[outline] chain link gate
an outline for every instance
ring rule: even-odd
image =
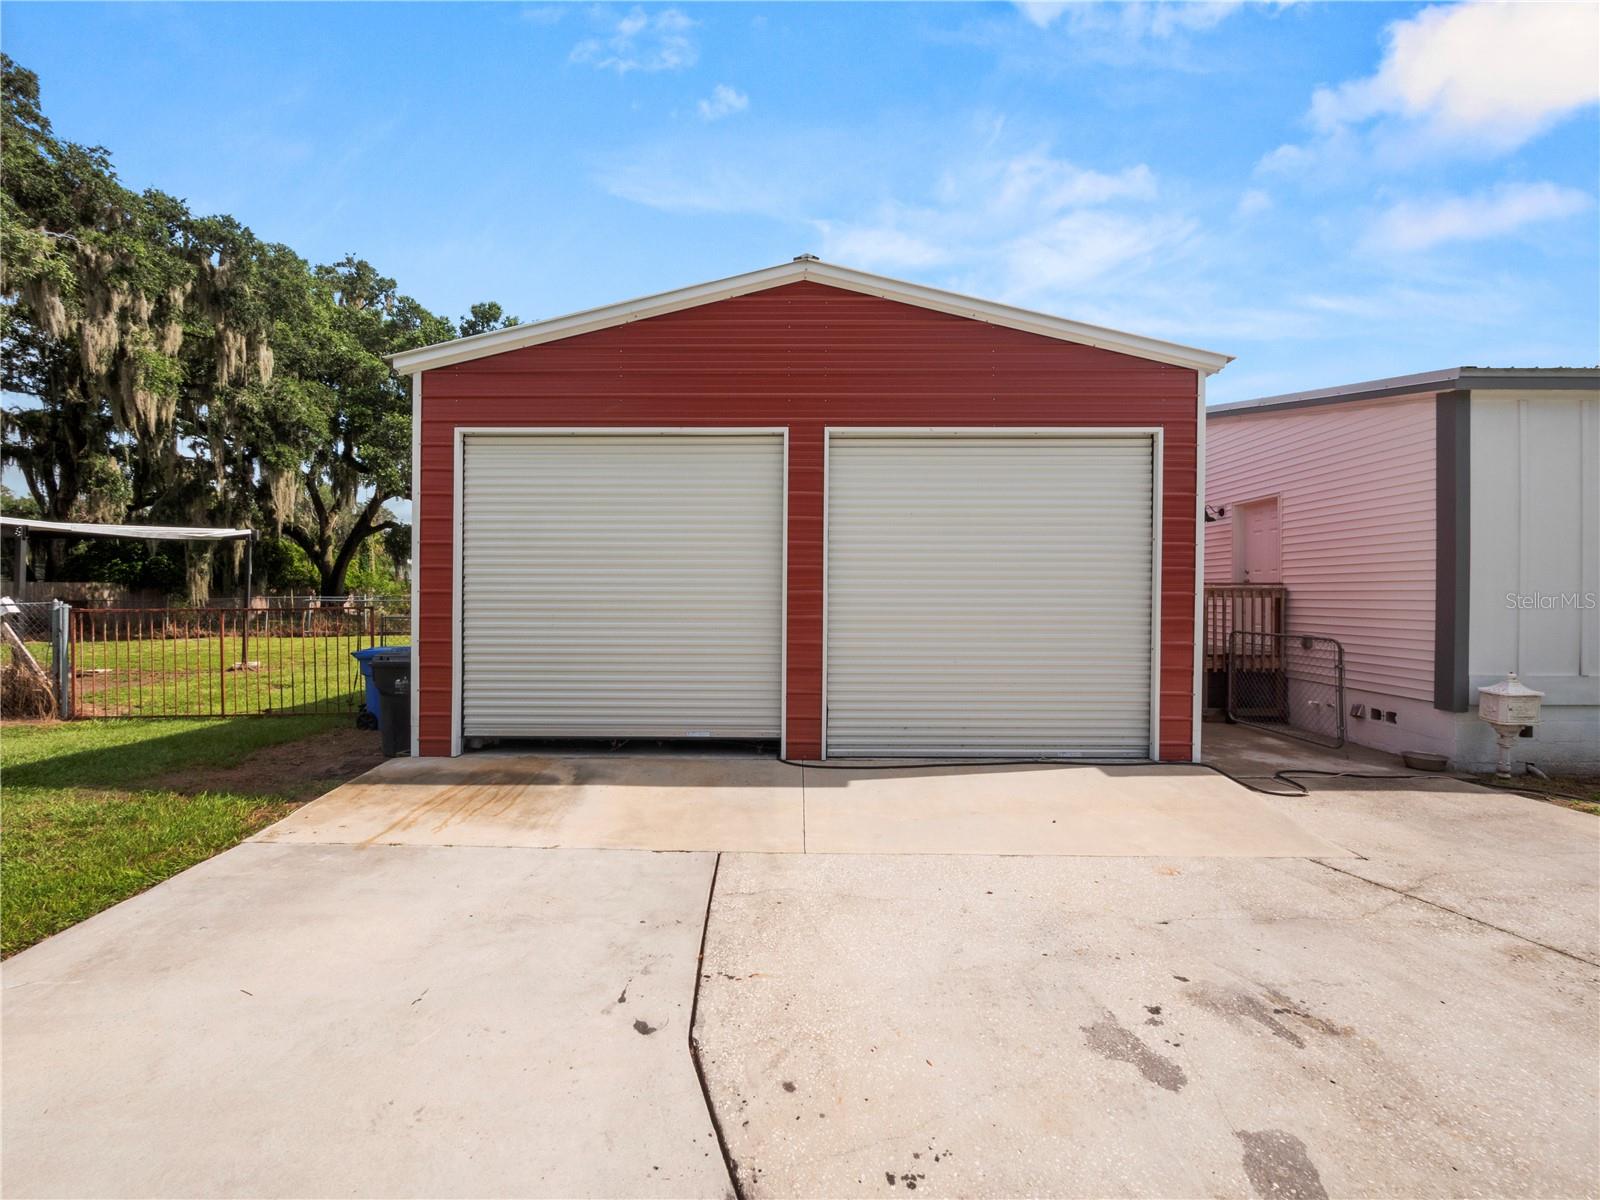
[[[68,646],[69,606],[60,601],[18,602],[8,597],[0,598],[0,715],[10,718],[70,717],[71,660]]]
[[[1234,630],[1229,638],[1227,712],[1231,721],[1293,736],[1333,748],[1343,747],[1345,739],[1344,661],[1342,645],[1333,639],[1304,635]]]

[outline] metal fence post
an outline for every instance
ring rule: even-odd
[[[219,654],[218,658],[219,676],[219,698],[220,716],[227,716],[226,697],[227,674],[226,665],[226,610],[218,610],[219,630]]]
[[[73,683],[72,644],[70,633],[71,608],[67,603],[58,599],[52,602],[51,621],[52,664],[54,668],[58,713],[61,719],[72,719],[72,681]]]

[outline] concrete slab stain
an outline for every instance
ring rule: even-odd
[[[1265,993],[1275,1006],[1272,1010],[1274,1014],[1291,1016],[1303,1022],[1318,1032],[1330,1036],[1345,1037],[1355,1032],[1351,1027],[1339,1025],[1308,1011],[1302,1006],[1276,990],[1268,988]]]
[[[1305,1049],[1306,1040],[1276,1017],[1271,1008],[1257,997],[1241,991],[1205,985],[1194,987],[1189,997],[1201,1007],[1232,1021],[1254,1021],[1274,1035],[1298,1049]]]
[[[1187,1084],[1187,1076],[1178,1064],[1154,1051],[1135,1034],[1121,1025],[1113,1013],[1107,1011],[1101,1021],[1091,1026],[1080,1027],[1087,1036],[1087,1046],[1108,1060],[1126,1062],[1135,1067],[1145,1079],[1169,1091],[1178,1092]]]
[[[419,829],[432,818],[431,831],[436,834],[472,818],[488,816],[503,817],[515,810],[525,826],[545,829],[576,800],[583,774],[574,764],[552,764],[550,771],[507,764],[474,767],[463,781],[460,771],[452,768],[419,772],[405,783],[422,794],[422,798],[390,824],[364,840],[364,844],[381,843],[395,835]],[[373,788],[387,796],[395,790],[387,781],[352,785],[357,788]]]
[[[1244,1144],[1243,1165],[1246,1175],[1255,1191],[1264,1200],[1327,1200],[1328,1194],[1303,1142],[1294,1135],[1282,1130],[1236,1131],[1235,1136]]]
[[[633,1027],[636,1032],[642,1035],[647,1036],[652,1034],[660,1028],[649,1024],[644,1019],[638,1019],[633,1022]]]

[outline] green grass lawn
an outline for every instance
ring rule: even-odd
[[[238,765],[251,754],[270,754],[272,747],[318,738],[325,747],[332,731],[350,729],[350,717],[293,716],[223,720],[113,720],[0,726],[0,953],[10,955],[232,846],[337,781],[337,764],[298,761],[319,758],[312,745],[299,757],[290,746],[278,751],[273,767],[254,772]],[[329,766],[334,777],[318,777],[319,764]]]

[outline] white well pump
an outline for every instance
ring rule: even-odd
[[[1527,687],[1520,682],[1515,672],[1511,672],[1504,681],[1480,689],[1479,718],[1494,728],[1499,748],[1496,777],[1503,780],[1510,779],[1510,757],[1513,739],[1519,736],[1524,728],[1538,725],[1543,693]]]

